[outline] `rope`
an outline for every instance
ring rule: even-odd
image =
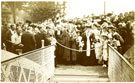
[[[57,41],[56,43],[65,48],[69,50],[80,52],[86,52],[88,50],[79,50],[71,48],[68,47],[63,45]],[[93,48],[89,50],[94,50],[96,48]],[[99,47],[100,47],[100,46],[99,45]],[[98,48],[98,47],[97,46],[97,48]]]

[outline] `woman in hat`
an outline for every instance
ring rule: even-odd
[[[108,38],[107,34],[101,33],[103,34],[101,34],[103,39],[102,43],[103,47],[102,60],[103,58],[103,67],[107,67],[108,56],[107,51]]]
[[[70,47],[70,41],[71,41],[70,37],[71,39],[70,34],[70,30],[67,29],[67,26],[63,32],[62,38],[63,40],[63,45],[67,46],[65,47]],[[65,48],[64,47],[63,57],[64,63],[68,65],[69,63],[70,65],[70,50]]]
[[[102,45],[100,39],[101,31],[100,30],[100,26],[97,26],[94,31],[95,39],[95,45],[94,43],[95,47],[95,55],[99,65],[100,63],[101,65],[102,57],[101,59],[102,53]]]
[[[71,48],[73,49],[77,49],[77,44],[76,40],[77,38],[77,34],[75,30],[72,32],[71,41]],[[71,59],[72,64],[76,64],[77,58],[77,56],[76,51],[71,51],[71,55],[69,56],[73,57]]]
[[[83,52],[80,50],[83,50],[84,42],[83,40],[82,42],[82,38],[80,30],[77,30],[77,40],[76,38],[77,45],[77,49],[81,51],[79,52],[77,52],[77,63],[81,64],[81,61],[82,57],[81,57]]]
[[[92,33],[92,28],[91,27],[93,26],[90,25],[85,27],[87,27],[86,31],[85,29],[85,34],[83,36],[84,45],[83,50],[86,50],[86,52],[83,52],[83,56],[82,57],[83,61],[82,64],[85,65],[95,65],[96,63],[95,52],[96,51],[92,50],[92,45],[94,41],[95,37],[93,31]]]
[[[122,54],[123,54],[122,50],[122,46],[124,43],[124,41],[122,37],[123,36],[121,36],[116,32],[114,32],[113,37],[113,42],[116,44],[114,46],[118,51],[119,52]],[[122,44],[122,45],[121,45],[121,44]]]
[[[109,24],[105,23],[101,25],[101,34],[109,35],[108,34],[108,27],[107,29],[108,25]],[[100,39],[102,41],[104,41],[102,36]]]
[[[109,34],[108,32],[109,43],[112,45],[113,44],[112,39],[113,41],[113,35],[115,31],[115,27],[113,25],[109,25],[111,26],[108,26],[108,30]]]
[[[87,51],[82,53],[82,60],[81,64],[84,65],[88,65],[88,58],[90,55],[90,36],[91,32],[89,31],[91,31],[91,27],[87,25],[85,25],[85,30],[83,34],[82,40],[84,41],[84,45],[83,50],[87,50]]]
[[[56,53],[56,57],[59,64],[63,63],[63,55],[64,51],[63,47],[58,44],[57,43]],[[63,36],[62,28],[65,28],[63,26],[59,25],[57,25],[57,31],[55,32],[55,36],[57,40],[57,42],[61,43],[62,44],[63,44],[63,40],[64,40],[62,36]]]

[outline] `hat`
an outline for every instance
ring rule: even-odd
[[[79,21],[78,21],[74,24],[79,25],[83,24]]]
[[[24,21],[29,24],[31,24],[31,21],[29,20]]]
[[[112,13],[108,13],[107,16],[112,16],[114,14]]]
[[[114,29],[116,28],[112,25],[110,25],[109,24],[108,29]]]
[[[87,20],[83,20],[84,23],[87,23]]]
[[[117,24],[120,25],[122,25],[122,23]]]
[[[99,22],[94,22],[94,25],[98,27],[101,26],[97,23]]]
[[[48,34],[50,35],[54,35],[54,30],[50,29],[49,31],[48,29]]]
[[[120,39],[120,36],[117,34],[113,35],[113,39],[114,38],[118,40]]]
[[[47,25],[46,24],[46,29],[51,29],[51,26]]]
[[[40,32],[38,28],[35,28],[35,32],[39,33]]]
[[[85,24],[85,27],[90,28],[91,28],[91,25],[87,24]]]
[[[76,29],[76,32],[80,32],[80,30]]]
[[[120,23],[117,25],[122,25],[120,26],[124,27],[127,25],[125,23]]]
[[[108,35],[104,33],[102,33],[101,36],[104,37],[108,38]]]
[[[107,27],[108,27],[108,23],[106,22],[104,22],[101,26],[102,28]]]

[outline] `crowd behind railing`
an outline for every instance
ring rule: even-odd
[[[107,46],[108,42],[110,44],[122,54],[124,54],[134,43],[134,35],[133,28],[135,28],[135,22],[134,18],[135,16],[135,12],[131,10],[131,12],[120,13],[119,15],[116,15],[112,13],[108,13],[107,15],[93,16],[86,16],[82,18],[75,18],[71,19],[57,18],[55,20],[49,19],[41,23],[30,23],[32,22],[27,20],[25,23],[18,23],[14,24],[9,23],[5,24],[3,22],[2,29],[2,40],[1,44],[2,49],[18,54],[19,53],[24,53],[32,50],[37,49],[42,47],[42,42],[46,46],[51,44],[55,44],[57,45],[56,50],[56,55],[58,58],[59,56],[58,61],[65,60],[63,61],[69,63],[71,59],[73,63],[76,63],[76,61],[81,61],[80,64],[82,64],[86,65],[89,61],[87,60],[88,56],[92,55],[93,51],[90,50],[95,47],[94,51],[96,58],[97,59],[99,63],[103,62],[103,64],[107,64],[108,57],[107,52]],[[68,49],[64,49],[59,45],[55,43],[58,42],[67,47],[74,49],[80,50],[80,52],[72,51]],[[86,52],[81,52],[81,50],[86,50]],[[91,43],[86,43],[89,41]],[[82,63],[81,59],[82,60],[84,61]],[[85,55],[83,56],[80,55]]]

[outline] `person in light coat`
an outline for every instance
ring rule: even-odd
[[[107,35],[103,33],[104,34],[101,34],[103,39],[102,43],[103,49],[102,57],[103,63],[103,67],[107,67],[108,55],[107,51],[108,41],[108,36]]]

